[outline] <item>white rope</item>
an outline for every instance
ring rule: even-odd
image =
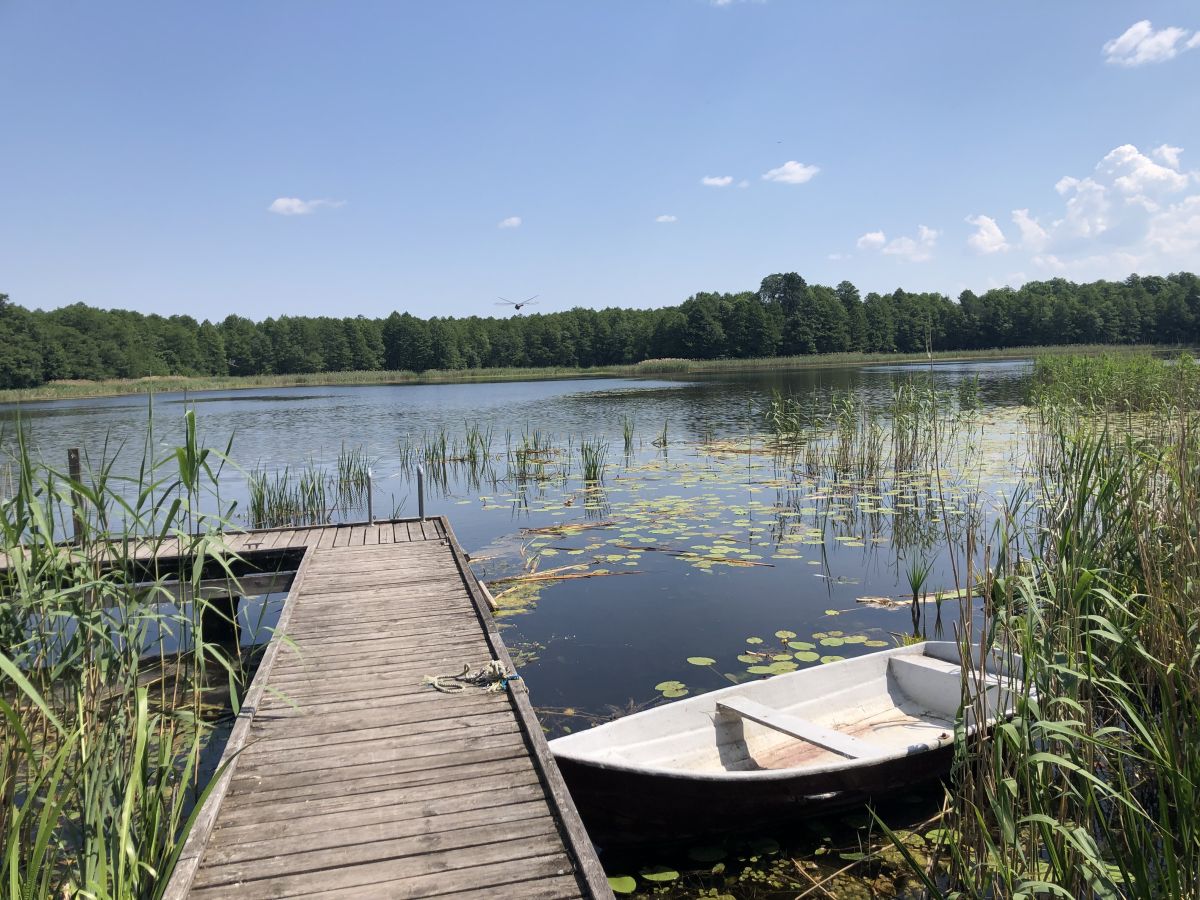
[[[423,683],[428,684],[443,693],[460,693],[471,687],[479,688],[491,693],[498,692],[505,689],[509,681],[520,678],[514,673],[506,673],[503,664],[498,660],[492,660],[472,674],[470,664],[464,663],[461,672],[455,674],[423,675]]]

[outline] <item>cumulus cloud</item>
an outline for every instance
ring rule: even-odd
[[[861,249],[879,249],[887,243],[886,235],[883,231],[867,232],[860,236],[856,242],[856,246]]]
[[[675,215],[671,215],[663,214],[665,215],[660,215],[655,218],[655,222],[660,223],[673,223],[677,222],[677,218]]]
[[[1012,220],[1017,227],[1021,235],[1021,246],[1027,248],[1035,250],[1040,249],[1045,243],[1048,235],[1037,219],[1031,216],[1028,209],[1012,210]]]
[[[701,183],[706,186],[715,187],[726,187],[733,182],[733,176],[706,176],[701,178]]]
[[[1122,144],[1104,155],[1090,173],[1062,176],[1054,186],[1060,205],[1057,213],[1037,218],[1026,208],[1012,210],[1012,220],[1020,234],[1020,243],[1009,243],[1010,250],[1025,251],[1030,264],[1045,273],[1080,279],[1123,277],[1132,271],[1171,271],[1194,268],[1200,249],[1200,175],[1181,169],[1182,148],[1165,144],[1145,152],[1131,144]],[[971,240],[983,240],[983,227]]]
[[[812,165],[806,165],[794,160],[785,162],[782,166],[769,170],[761,176],[764,180],[788,184],[802,184],[808,182],[820,171],[819,167]]]
[[[905,236],[893,239],[884,245],[881,252],[887,255],[892,255],[911,262],[924,262],[932,259],[934,247],[941,232],[919,224],[917,238]]]
[[[1149,20],[1140,20],[1118,37],[1105,43],[1103,49],[1107,63],[1127,67],[1135,67],[1147,64],[1164,62],[1176,57],[1180,52],[1200,46],[1200,34],[1190,34],[1187,30],[1172,26],[1156,31]]]
[[[268,206],[268,211],[281,215],[309,215],[321,208],[336,208],[344,205],[344,201],[324,199],[304,200],[292,197],[278,197]]]
[[[977,231],[968,238],[968,244],[979,253],[987,255],[1009,250],[1009,245],[1002,231],[995,220],[985,215],[977,216],[968,216],[965,222],[976,227]]]
[[[511,216],[501,220],[496,227],[503,229],[512,229],[520,227],[522,223],[522,218],[519,216]]]

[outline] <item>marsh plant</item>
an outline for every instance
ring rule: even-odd
[[[963,604],[963,634],[975,632],[1022,677],[1015,715],[985,735],[959,736],[941,855],[949,870],[937,877],[934,865],[914,865],[933,897],[1200,897],[1200,653],[1200,495],[1200,445],[1194,411],[1168,402],[1188,396],[1175,388],[1149,393],[1108,375],[1110,364],[1068,361],[1061,370],[1074,386],[1068,406],[1083,397],[1097,408],[1152,403],[1160,414],[1135,432],[1109,426],[1101,416],[1084,422],[1068,414],[1043,416],[1048,432],[1033,439],[1038,481],[1030,503],[1013,502],[986,543],[982,609]],[[969,674],[962,720],[980,717],[983,674]],[[1145,384],[1173,380],[1176,374],[1147,368]],[[1085,383],[1102,385],[1091,394],[1075,392]]]
[[[112,455],[93,461],[78,480],[34,459],[22,433],[17,432],[13,492],[0,501],[0,710],[6,722],[0,752],[0,849],[5,863],[0,894],[7,897],[154,898],[162,894],[203,789],[198,771],[215,715],[235,701],[246,674],[237,650],[207,642],[199,626],[200,616],[222,613],[196,590],[202,570],[214,566],[236,585],[219,531],[226,519],[215,486],[225,454],[199,447],[193,413],[185,414],[183,444],[160,458],[153,456],[154,438],[148,437],[136,476],[116,477]],[[189,652],[167,652],[162,635],[192,634]],[[179,589],[190,584],[195,603],[178,604]],[[78,521],[78,538],[68,545],[59,539],[74,532]],[[145,565],[146,558],[162,551],[159,565]]]
[[[608,443],[599,438],[588,440],[582,438],[579,446],[582,477],[585,483],[596,484],[602,481],[605,473],[607,455],[609,447]]]

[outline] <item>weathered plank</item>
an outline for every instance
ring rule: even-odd
[[[443,518],[246,533],[246,541],[270,549],[288,546],[306,547],[304,578],[285,603],[288,642],[273,640],[268,670],[255,677],[258,693],[222,787],[220,808],[210,815],[185,880],[173,879],[166,897],[278,897],[425,896],[550,897],[612,896],[559,777],[520,681],[504,692],[438,693],[423,682],[423,675],[457,673],[465,663],[477,668],[494,658],[511,667],[476,583]]]

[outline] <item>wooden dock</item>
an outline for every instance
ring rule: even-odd
[[[228,766],[198,818],[167,891],[169,899],[406,897],[548,898],[612,897],[610,888],[553,760],[520,679],[494,694],[473,687],[459,694],[440,693],[422,681],[425,674],[456,672],[497,659],[511,672],[512,663],[495,629],[484,595],[444,518],[244,533],[230,538],[238,552],[304,547],[304,556],[286,601],[276,637],[267,649],[223,756]]]

